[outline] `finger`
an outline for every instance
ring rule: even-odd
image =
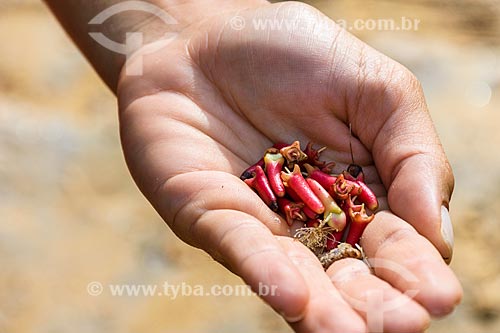
[[[445,262],[450,263],[453,255],[454,237],[448,208],[453,186],[453,178],[448,163],[443,155],[437,157],[437,153],[426,152],[409,157],[399,163],[399,168],[390,186],[387,197],[391,210],[398,216],[412,224],[418,232],[432,242],[440,253]]]
[[[420,85],[411,73],[398,64],[387,59],[380,74],[374,77],[366,77],[363,94],[367,98],[362,98],[353,121],[353,131],[371,148],[377,168],[385,185],[388,189],[388,203],[394,213],[414,226],[417,231],[433,243],[447,262],[451,260],[453,248],[453,233],[447,209],[452,192],[454,183],[452,172],[427,109]],[[373,59],[381,59],[382,55],[373,54]],[[366,64],[371,67],[377,64]]]
[[[206,251],[215,259],[223,264],[236,274],[240,276],[257,292],[262,285],[277,289],[275,293],[262,295],[263,299],[287,319],[301,317],[308,300],[308,291],[301,275],[285,254],[275,239],[272,231],[283,234],[288,234],[288,226],[265,206],[254,192],[237,177],[221,172],[200,171],[176,176],[167,181],[162,189],[157,192],[158,197],[154,200],[156,208],[179,237],[190,244]]]
[[[423,332],[430,325],[430,319],[428,314],[423,307],[404,294],[392,287],[391,285],[371,274],[370,270],[363,261],[352,259],[344,259],[336,262],[330,266],[327,272],[336,287],[340,292],[344,298],[367,322],[369,331],[382,332]]]
[[[396,288],[411,295],[433,316],[442,316],[450,313],[460,301],[462,296],[462,290],[459,282],[451,270],[442,260],[438,252],[427,239],[420,235],[407,223],[391,213],[384,211],[377,214],[373,222],[369,224],[364,233],[361,243],[370,262],[374,267],[375,274]]]
[[[300,333],[331,332],[366,332],[366,325],[362,319],[341,296],[339,292],[335,289],[318,260],[312,252],[300,243],[288,237],[278,237],[280,244],[288,256],[299,270],[303,277],[309,290],[309,301],[302,319],[290,324],[295,331]]]
[[[224,172],[208,171],[198,171],[175,176],[167,181],[150,199],[160,214],[175,232],[183,235],[185,242],[194,245],[190,237],[192,225],[192,221],[195,221],[208,210],[224,209],[240,211],[253,216],[270,229],[271,233],[278,235],[290,235],[290,228],[284,220],[264,203],[254,191],[237,177]]]
[[[246,282],[257,293],[265,287],[270,292],[259,295],[272,307],[286,319],[292,321],[303,317],[309,297],[307,285],[297,269],[286,255],[270,231],[259,221],[246,213],[229,210],[220,209],[206,211],[191,227],[192,236],[196,239],[199,247],[205,250],[215,258],[221,261]]]

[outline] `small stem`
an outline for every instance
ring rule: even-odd
[[[352,123],[349,123],[349,144],[351,157],[352,163],[352,164],[356,163],[354,161],[354,157],[352,145]]]

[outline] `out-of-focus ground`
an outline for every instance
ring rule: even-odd
[[[164,297],[112,297],[106,291],[99,297],[90,296],[86,289],[89,282],[142,284],[185,283],[209,287],[214,284],[241,284],[240,280],[223,269],[206,255],[181,243],[162,222],[139,193],[129,176],[120,150],[115,100],[86,63],[39,0],[1,0],[0,10],[0,332],[150,332],[288,332],[289,328],[256,297],[180,297],[174,300]],[[419,31],[352,31],[360,38],[409,67],[422,82],[430,109],[456,175],[456,189],[451,211],[456,228],[456,250],[452,265],[465,289],[464,303],[448,318],[433,323],[430,332],[500,332],[500,262],[497,251],[500,246],[500,42],[500,1],[441,1],[423,0],[405,1],[346,0],[342,1],[317,1],[313,4],[337,20],[342,19],[352,23],[357,18],[419,18]]]

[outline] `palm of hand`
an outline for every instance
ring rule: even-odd
[[[127,162],[139,187],[177,234],[188,243],[204,249],[255,288],[261,283],[279,286],[280,295],[262,297],[289,320],[297,331],[310,331],[331,326],[338,331],[365,331],[364,314],[355,312],[341,297],[339,291],[360,297],[371,288],[381,288],[394,297],[409,286],[386,273],[377,274],[393,283],[395,289],[372,275],[358,262],[348,260],[332,268],[325,274],[313,255],[305,247],[290,241],[288,229],[237,176],[249,165],[254,163],[273,142],[312,141],[329,147],[323,159],[337,161],[338,172],[351,162],[349,147],[349,122],[360,139],[352,139],[355,161],[364,167],[370,186],[381,196],[385,196],[385,185],[390,187],[396,162],[386,158],[379,131],[391,118],[391,113],[405,103],[403,77],[408,74],[400,67],[348,35],[316,12],[297,5],[264,7],[240,13],[249,23],[253,17],[266,18],[300,19],[297,29],[263,32],[248,26],[240,31],[231,29],[225,16],[190,28],[161,51],[144,57],[144,76],[139,78],[123,77],[119,88],[121,133]],[[429,322],[427,312],[416,302],[409,300],[397,313],[405,321],[384,322],[385,328],[419,330]],[[332,284],[329,277],[348,265],[359,274],[346,282]],[[380,255],[374,245],[393,229],[387,227],[363,244],[371,256]],[[387,213],[383,224],[397,225],[402,221]],[[427,308],[432,305],[425,294],[417,301]],[[377,173],[371,152],[379,152],[375,159],[381,172]],[[437,266],[436,252],[429,249],[429,256]],[[355,286],[362,278],[366,287]],[[415,233],[419,243],[428,242]],[[335,307],[337,312],[326,314],[327,310]]]

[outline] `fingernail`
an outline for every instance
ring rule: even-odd
[[[288,316],[283,312],[281,312],[281,316],[288,322],[290,323],[294,323],[299,321],[303,319],[304,318],[304,314],[303,314],[296,316]]]
[[[444,259],[448,264],[451,260],[453,251],[454,241],[453,227],[451,221],[448,209],[444,206],[442,206],[441,209],[441,233],[444,240],[448,248],[449,252],[449,256],[445,257]]]

